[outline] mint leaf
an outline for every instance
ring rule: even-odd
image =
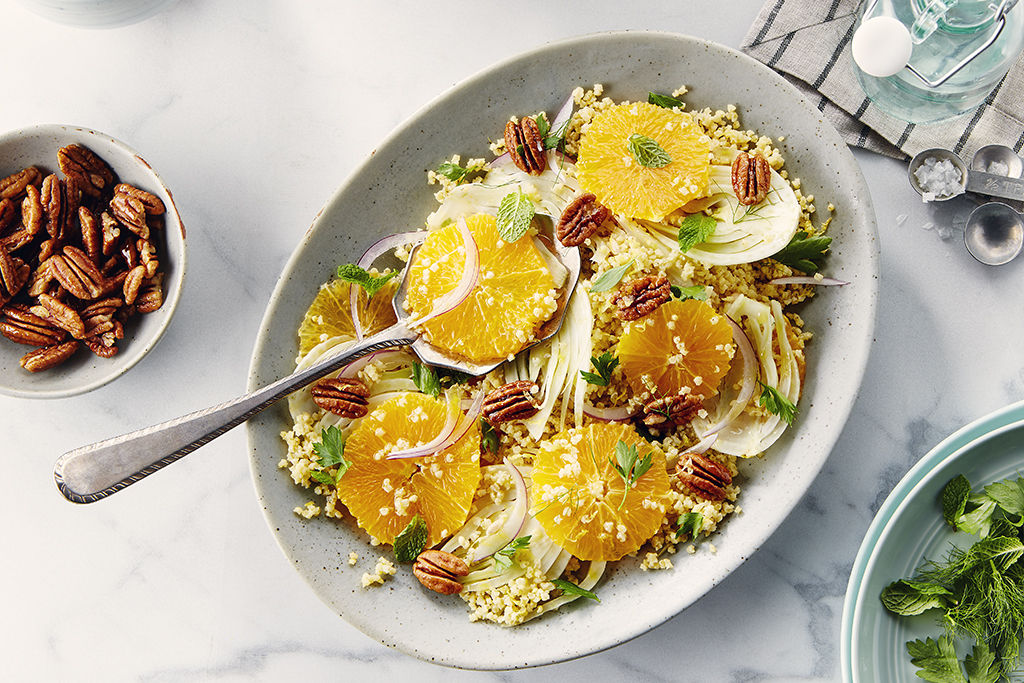
[[[337,277],[343,281],[361,286],[366,290],[368,298],[372,298],[387,282],[397,275],[398,271],[392,271],[381,276],[372,276],[364,269],[354,264],[345,264],[337,268]]]
[[[582,596],[600,603],[600,600],[596,594],[575,584],[563,579],[555,579],[551,582],[565,594]]]
[[[429,535],[429,529],[424,519],[417,512],[408,524],[395,538],[393,546],[396,560],[403,563],[413,562],[425,548]]]
[[[435,398],[439,396],[441,392],[441,382],[437,375],[430,366],[424,364],[413,362],[412,367],[413,381],[416,387],[423,393]]]
[[[677,238],[680,250],[683,254],[695,246],[704,242],[715,232],[717,221],[713,217],[701,213],[688,215],[680,222]]]
[[[318,458],[321,469],[326,469],[337,464],[338,468],[335,481],[339,480],[351,467],[351,463],[344,458],[345,439],[343,434],[336,426],[331,426],[322,430],[320,443],[314,443],[314,451]]]
[[[320,470],[310,471],[310,478],[322,485],[331,486],[336,486],[336,480],[328,473]]]
[[[758,399],[758,405],[765,408],[770,412],[780,417],[782,420],[791,425],[797,413],[797,407],[784,396],[775,388],[767,385],[759,381],[762,391]]]
[[[604,292],[613,289],[633,266],[634,262],[631,260],[626,263],[608,270],[601,275],[591,284],[591,292]]]
[[[1015,481],[1008,479],[994,483],[985,487],[984,491],[990,498],[996,501],[1003,512],[1016,518],[1013,523],[1019,527],[1024,519],[1024,479],[1019,478]]]
[[[955,529],[959,529],[959,521],[965,510],[967,502],[971,492],[971,485],[965,476],[961,474],[949,481],[943,489],[942,500],[943,516],[947,523]]]
[[[807,231],[798,231],[786,247],[770,257],[774,260],[808,274],[816,273],[820,267],[818,262],[822,259],[833,238],[820,235],[812,237]]]
[[[518,192],[505,195],[500,202],[497,214],[497,229],[502,240],[508,243],[513,243],[522,237],[528,230],[536,212],[533,202],[520,189]]]
[[[481,431],[481,445],[484,451],[496,455],[499,448],[499,435],[497,431],[485,418],[481,417],[479,420],[479,424]]]
[[[929,637],[925,641],[917,640],[908,642],[907,647],[910,654],[912,663],[921,669],[916,674],[923,679],[932,683],[970,683],[964,676],[957,658],[952,641],[948,636],[942,636],[936,641]]]
[[[695,299],[701,301],[706,301],[708,297],[707,290],[704,286],[696,285],[685,287],[680,287],[675,285],[671,285],[670,290],[672,297],[680,300]]]
[[[910,616],[917,615],[931,608],[943,608],[949,603],[945,598],[952,595],[950,591],[941,585],[921,581],[905,580],[898,580],[883,589],[881,596],[882,603],[889,611],[901,616]]]
[[[627,148],[639,165],[648,168],[661,168],[671,163],[673,158],[653,139],[642,134],[632,133],[627,141]]]
[[[703,528],[703,517],[700,513],[692,512],[688,512],[680,516],[678,520],[678,526],[674,536],[677,541],[682,537],[689,536],[690,540],[696,540],[698,534]]]
[[[619,363],[619,359],[612,356],[610,352],[606,351],[598,357],[591,357],[591,361],[598,373],[594,373],[581,371],[582,378],[589,383],[598,386],[608,386],[614,369]]]
[[[648,99],[648,103],[669,109],[676,108],[684,109],[685,103],[676,97],[649,92]]]

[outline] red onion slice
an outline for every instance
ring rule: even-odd
[[[489,162],[489,167],[493,169],[501,168],[505,166],[513,163],[509,152],[505,152]]]
[[[360,258],[356,265],[365,270],[369,270],[377,259],[384,254],[400,246],[421,242],[426,238],[427,233],[423,231],[403,233],[388,236],[378,241],[369,247]],[[358,312],[358,299],[361,286],[350,286],[350,312],[353,323],[357,341],[362,341],[364,334]]]
[[[395,451],[388,455],[386,459],[404,459],[428,456],[445,450],[456,443],[474,426],[479,415],[484,401],[485,393],[481,390],[467,412],[462,417],[462,421],[458,419],[461,406],[452,405],[455,400],[453,394],[449,394],[449,411],[446,423],[437,436],[429,442],[412,448]]]
[[[472,234],[467,225],[464,218],[460,216],[457,222],[457,226],[463,241],[465,253],[465,261],[460,281],[456,287],[438,299],[430,313],[422,318],[411,322],[415,325],[421,325],[429,320],[452,310],[465,301],[476,285],[479,278],[479,249]]]
[[[583,413],[592,419],[603,422],[618,422],[628,420],[639,412],[639,408],[632,408],[627,405],[610,408],[602,408],[595,406],[589,402],[585,402],[583,408]]]
[[[685,457],[691,455],[702,454],[709,450],[716,441],[719,433],[715,432],[704,437],[694,445],[682,452],[679,456],[680,460]]]
[[[776,285],[795,284],[813,285],[836,286],[841,286],[849,284],[849,282],[827,277],[801,276],[791,276],[789,277],[783,277],[770,280],[768,284]]]
[[[568,123],[571,117],[574,106],[574,98],[571,94],[564,103],[556,115],[550,126],[550,130],[557,135],[564,135],[565,130],[562,130]]]
[[[488,536],[484,542],[474,548],[473,555],[473,565],[492,556],[518,537],[526,521],[529,504],[527,487],[522,473],[506,457],[503,462],[513,477],[515,483],[516,499],[505,523],[499,531]]]
[[[715,435],[735,419],[745,408],[753,395],[759,374],[759,359],[742,326],[729,316],[725,315],[726,319],[732,328],[734,340],[741,355],[742,364],[742,376],[743,382],[737,396],[731,403],[731,408],[724,418],[714,425],[701,435],[702,439]]]

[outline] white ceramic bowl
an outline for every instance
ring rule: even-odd
[[[817,475],[842,429],[861,384],[874,328],[879,272],[877,229],[869,194],[857,161],[821,113],[782,77],[741,52],[696,38],[665,33],[630,31],[589,35],[543,46],[501,63],[455,87],[425,107],[384,141],[327,202],[286,266],[267,309],[251,363],[249,388],[260,387],[292,372],[297,351],[296,330],[310,301],[338,264],[354,261],[369,245],[397,226],[419,226],[436,204],[425,173],[458,152],[465,158],[488,156],[487,141],[499,135],[509,117],[543,110],[553,115],[575,87],[602,83],[612,99],[646,100],[649,90],[667,94],[686,84],[688,108],[738,106],[743,126],[779,140],[791,177],[800,177],[804,192],[836,207],[829,233],[834,239],[825,273],[852,283],[821,292],[799,311],[814,337],[808,348],[807,377],[797,423],[761,458],[741,462],[743,514],[733,516],[710,540],[718,552],[678,553],[673,570],[641,572],[635,559],[626,559],[598,585],[601,604],[583,601],[513,629],[469,622],[467,606],[460,600],[426,593],[405,565],[383,588],[361,589],[359,578],[379,555],[391,555],[390,549],[373,548],[349,520],[303,519],[292,512],[313,497],[277,466],[287,451],[279,434],[290,427],[286,405],[278,405],[247,422],[254,484],[270,526],[290,562],[329,608],[371,637],[412,656],[450,666],[477,669],[513,669],[567,660],[614,646],[661,624],[703,596],[751,556],[790,513]],[[347,566],[350,551],[363,559],[356,568]]]
[[[31,11],[43,17],[59,23],[80,28],[93,28],[98,29],[122,27],[147,19],[174,4],[178,0],[18,0],[19,3]]]
[[[104,134],[78,126],[46,124],[29,127],[0,135],[0,179],[34,164],[45,172],[57,172],[57,151],[68,144],[78,144],[91,150],[109,164],[120,182],[128,183],[159,196],[166,208],[163,231],[154,234],[161,269],[164,273],[164,302],[159,310],[133,316],[126,325],[125,338],[118,343],[119,352],[110,359],[100,358],[83,347],[71,358],[55,368],[35,373],[24,370],[19,363],[21,357],[32,348],[0,337],[0,393],[25,398],[61,398],[81,394],[106,384],[135,366],[157,343],[169,324],[180,299],[186,272],[186,249],[185,230],[171,193],[155,170],[135,151],[126,145]]]

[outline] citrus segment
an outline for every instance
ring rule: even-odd
[[[614,212],[635,218],[659,220],[687,202],[704,194],[708,185],[710,145],[707,137],[689,114],[646,103],[628,103],[611,107],[597,114],[580,140],[577,163],[577,173],[581,187],[593,193],[599,201]],[[657,167],[643,166],[630,148],[631,136],[642,136],[652,141],[666,153],[671,162]]]
[[[304,355],[318,344],[334,337],[350,340],[355,338],[355,331],[351,315],[350,287],[355,286],[341,280],[332,280],[321,287],[305,315],[298,331],[300,355]],[[392,278],[368,302],[365,290],[359,286],[358,311],[364,334],[369,335],[391,326],[397,321],[392,304],[392,300],[398,284],[397,278]]]
[[[631,323],[619,341],[617,354],[623,371],[635,394],[661,398],[681,393],[707,397],[715,394],[719,384],[729,369],[734,349],[732,342],[732,329],[725,317],[717,313],[705,302],[693,299],[668,301],[640,321]]]
[[[388,400],[366,416],[345,442],[344,456],[352,465],[337,483],[338,496],[355,518],[359,526],[380,542],[392,544],[395,536],[405,528],[418,512],[429,528],[428,547],[436,544],[465,523],[480,476],[479,456],[480,434],[476,426],[451,447],[435,455],[419,458],[388,460],[386,456],[391,452],[428,442],[436,437],[445,425],[448,407],[445,402],[417,393],[409,393]]]
[[[434,346],[474,362],[498,361],[514,355],[532,341],[537,330],[556,310],[556,292],[553,278],[532,239],[527,235],[512,243],[501,241],[494,216],[478,214],[465,219],[479,251],[479,274],[477,283],[464,301],[452,310],[429,320],[423,325],[424,337]],[[456,224],[452,223],[431,232],[417,251],[410,266],[406,310],[422,318],[432,311],[436,300],[455,288],[461,280],[465,259],[464,243]]]
[[[581,560],[613,561],[634,552],[659,529],[664,513],[663,499],[669,488],[664,454],[657,446],[646,441],[628,424],[599,423],[562,432],[545,444],[535,458],[532,477],[534,514],[549,536],[560,546]],[[650,454],[651,466],[627,492],[625,482],[613,465],[616,446],[620,442],[636,448],[639,459]]]

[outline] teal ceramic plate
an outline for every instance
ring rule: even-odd
[[[965,475],[976,491],[988,483],[1013,476],[1024,469],[1024,401],[1004,408],[962,428],[940,443],[910,470],[888,497],[869,528],[854,564],[846,596],[842,626],[842,667],[844,683],[902,683],[919,682],[905,645],[909,641],[942,635],[942,628],[936,624],[935,612],[911,618],[897,617],[886,611],[879,598],[882,589],[893,581],[910,575],[927,559],[942,559],[952,543],[965,547],[976,538],[964,533],[954,533],[942,519],[940,496],[944,485],[959,473]]]

